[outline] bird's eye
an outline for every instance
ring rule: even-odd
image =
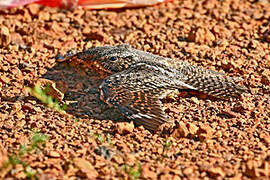
[[[117,57],[113,56],[111,57],[110,58],[111,61],[116,61],[117,59]]]

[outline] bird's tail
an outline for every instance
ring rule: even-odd
[[[227,77],[223,75],[217,75],[211,74],[203,75],[201,74],[198,76],[195,75],[188,77],[185,83],[191,86],[195,89],[197,90],[205,93],[218,98],[227,99],[231,97],[235,97],[235,98],[239,97],[242,93],[247,92],[247,88],[243,86],[237,84],[237,81],[239,81],[239,78],[235,78]]]

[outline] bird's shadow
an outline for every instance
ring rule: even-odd
[[[66,110],[69,114],[73,115],[77,118],[90,118],[100,120],[124,121],[124,117],[115,109],[110,107],[105,103],[100,100],[100,95],[98,87],[102,82],[104,78],[100,76],[97,72],[90,71],[86,72],[78,67],[72,67],[65,63],[57,63],[54,67],[50,69],[44,74],[42,78],[48,79],[54,81],[57,87],[60,91],[64,93],[64,97],[63,101],[69,103]]]

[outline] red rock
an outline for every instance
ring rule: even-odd
[[[157,179],[157,173],[153,170],[152,170],[151,166],[150,166],[146,164],[145,164],[143,165],[142,166],[142,172],[141,176],[144,178],[149,179]]]
[[[192,28],[188,35],[187,39],[192,42],[195,42],[201,44],[205,44],[212,43],[215,39],[215,37],[213,33],[209,30],[205,28],[199,28],[196,27]]]
[[[137,158],[135,154],[127,153],[125,154],[126,158],[126,164],[131,165],[129,166],[134,166],[132,165],[136,164],[137,160]]]
[[[133,132],[134,128],[134,125],[132,121],[130,122],[120,122],[116,124],[116,129],[117,133],[121,134],[122,135],[127,134]]]
[[[208,0],[204,1],[204,4],[203,4],[205,8],[210,9],[214,9],[217,3],[217,1],[215,0]]]
[[[190,176],[194,171],[192,167],[188,167],[183,170],[183,174],[186,176]]]
[[[257,162],[253,160],[250,160],[246,163],[245,172],[248,176],[253,178],[258,177],[259,177],[258,171],[256,170],[258,170],[257,165],[258,167],[258,163]]]
[[[32,15],[37,15],[39,11],[40,5],[33,3],[34,4],[29,4],[27,7]]]
[[[211,42],[215,41],[215,37],[213,33],[207,29],[205,31],[205,41],[207,42]]]
[[[198,105],[199,103],[200,105],[200,102],[197,97],[191,97],[191,101]]]
[[[95,169],[93,165],[88,161],[84,159],[80,158],[77,158],[73,159],[74,164],[79,168],[81,172],[85,173],[86,177],[90,179],[96,179],[98,177],[98,173]]]
[[[49,21],[50,19],[50,13],[46,11],[40,11],[38,15],[38,19],[41,21]]]
[[[10,38],[11,36],[11,42],[19,45],[24,46],[25,44],[23,40],[21,35],[18,33],[11,33]]]
[[[95,40],[102,41],[108,36],[100,30],[92,30],[91,32],[87,34],[87,38],[92,39],[90,40]]]
[[[61,155],[56,151],[50,151],[49,154],[50,157],[57,158],[61,157]]]
[[[270,85],[270,70],[269,69],[265,69],[262,73],[262,77],[261,82],[266,85]]]
[[[180,175],[174,175],[172,179],[173,180],[180,180],[182,179],[178,176]]]
[[[22,9],[24,12],[23,17],[24,21],[29,22],[33,21],[32,20],[32,17],[29,12],[28,9],[24,8]]]
[[[168,173],[166,174],[162,174],[160,177],[160,179],[173,179],[174,175],[172,175]]]
[[[220,177],[218,176],[222,177],[225,177],[225,174],[222,168],[221,167],[217,167],[215,168],[213,167],[211,168],[207,171],[210,176],[210,177],[215,178]]]
[[[116,162],[118,164],[123,164],[124,162],[123,157],[121,155],[117,154],[113,156],[111,160],[114,162]]]
[[[261,133],[260,135],[260,139],[261,139],[267,144],[268,144],[269,147],[270,145],[270,135],[265,133]]]
[[[237,113],[232,111],[233,110],[228,109],[224,109],[223,111],[222,109],[222,114],[223,114],[229,117],[230,118],[234,118],[239,116]]]
[[[264,57],[267,62],[269,66],[270,64],[270,55],[268,54],[264,56]]]
[[[228,179],[231,180],[242,180],[243,178],[242,179],[242,174],[237,174],[233,177]]]
[[[192,123],[188,123],[187,126],[188,129],[190,134],[192,135],[196,135],[199,128],[200,127],[198,127]]]
[[[0,36],[0,46],[3,46],[1,47],[9,45],[11,41],[11,38],[10,33],[8,27],[2,25],[1,27]]]
[[[187,40],[191,42],[195,42],[196,40],[196,33],[198,28],[193,27],[190,31],[188,35]]]
[[[62,33],[63,32],[63,28],[59,25],[60,24],[54,21],[53,22],[51,26],[51,29],[56,33]]]
[[[4,168],[1,168],[1,167],[5,166],[3,165],[8,162],[8,156],[6,150],[1,143],[0,145],[0,178],[6,177],[4,176],[7,174],[11,167]]]
[[[186,136],[190,133],[189,132],[184,122],[178,122],[180,123],[176,125],[176,129],[174,129],[171,135],[171,136],[175,138],[179,138],[188,137]]]
[[[270,43],[270,30],[266,30],[264,34],[263,33],[263,38],[265,41]]]
[[[89,26],[85,26],[87,27],[84,27],[82,31],[83,35],[87,35],[91,33],[91,28]]]
[[[8,118],[8,114],[0,113],[0,119],[3,121]]]
[[[211,139],[213,135],[213,131],[214,132],[212,128],[208,125],[203,124],[201,123],[199,127],[199,129],[197,133],[200,140],[201,141],[208,140],[206,139]]]

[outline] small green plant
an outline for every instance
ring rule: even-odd
[[[103,144],[104,143],[106,142],[110,145],[112,145],[111,136],[110,134],[106,134],[106,136],[98,133],[93,133],[92,136],[93,137],[98,141]]]
[[[33,153],[40,149],[45,145],[47,138],[47,136],[43,134],[39,133],[35,133],[32,137],[31,139],[31,143],[27,145],[20,145],[20,147],[19,151],[17,155],[13,154],[9,156],[9,160],[5,163],[4,163],[3,167],[0,167],[0,169],[3,168],[7,168],[10,166],[14,167],[18,164],[20,164],[22,165],[24,169],[23,172],[25,173],[26,177],[32,179],[36,179],[36,171],[35,171],[25,162],[21,160],[24,156],[30,153]]]
[[[112,146],[113,145],[111,139],[111,135],[109,134],[106,135],[106,140],[109,144],[110,145]]]
[[[138,179],[141,175],[142,170],[140,162],[137,163],[133,166],[126,165],[126,164],[122,166],[124,171],[127,173],[128,173],[129,177],[134,180]]]
[[[102,134],[96,133],[95,132],[92,136],[98,141],[101,143],[104,143],[105,141],[105,139]]]
[[[162,150],[162,155],[165,157],[167,157],[167,154],[165,154],[170,148],[172,144],[172,141],[171,141],[167,139],[166,139],[162,145],[163,149]]]
[[[24,171],[24,173],[25,173],[27,178],[34,179],[36,179],[36,171],[34,170],[28,165],[28,167],[27,165]]]
[[[43,103],[47,105],[51,108],[57,110],[59,112],[65,111],[65,110],[67,107],[67,105],[65,104],[61,106],[58,101],[59,100],[53,99],[53,97],[49,95],[48,96],[48,92],[50,87],[48,84],[43,90],[40,86],[35,86],[32,88],[28,87],[27,89],[30,94],[35,97]]]
[[[172,144],[172,141],[169,141],[167,138],[163,144],[163,150],[169,150]]]
[[[45,143],[48,138],[47,137],[45,134],[37,133],[35,133],[32,138],[31,144],[29,145],[30,147],[26,149],[27,151],[25,152],[29,152],[34,150],[38,150],[42,148],[42,145],[43,147]]]
[[[15,166],[17,164],[22,164],[24,167],[25,163],[20,160],[19,157],[12,154],[12,155],[9,156],[9,158],[8,162],[4,163],[4,167],[6,168],[10,165]]]

